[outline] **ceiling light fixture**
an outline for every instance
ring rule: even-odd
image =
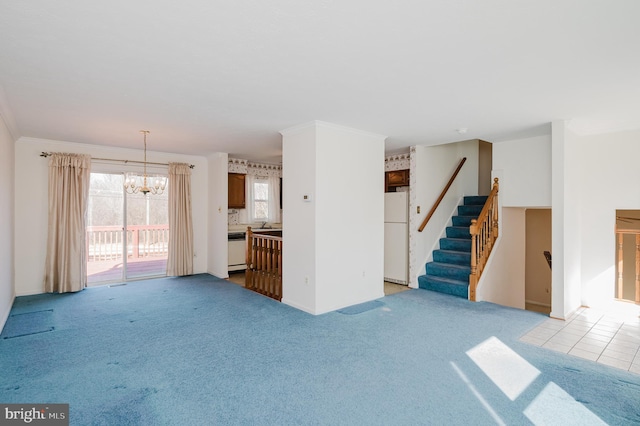
[[[147,130],[142,130],[139,132],[144,134],[144,156],[142,182],[140,183],[140,177],[137,173],[131,172],[127,172],[125,175],[124,188],[128,194],[134,194],[140,192],[146,195],[151,192],[154,195],[159,195],[163,193],[166,187],[166,177],[158,175],[156,175],[149,177],[147,174],[147,156],[146,158],[147,134],[151,132]],[[148,182],[152,181],[152,186],[148,186]]]

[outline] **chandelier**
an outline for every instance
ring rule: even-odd
[[[151,193],[154,195],[158,195],[163,193],[166,187],[166,177],[158,175],[148,176],[147,171],[146,144],[147,134],[151,132],[147,130],[143,130],[139,131],[144,135],[144,152],[143,173],[142,177],[133,172],[127,172],[125,175],[124,187],[127,193],[130,194],[141,193],[145,195]]]

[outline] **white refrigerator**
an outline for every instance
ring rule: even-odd
[[[401,284],[408,284],[408,192],[387,192],[385,195],[385,225],[384,270],[384,278],[388,281]]]

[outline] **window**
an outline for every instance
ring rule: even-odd
[[[266,177],[251,175],[246,175],[246,192],[247,218],[250,223],[255,223],[266,222],[275,223],[280,222],[280,190],[279,177]]]
[[[253,184],[253,215],[254,221],[268,221],[269,213],[269,185],[268,181],[255,181]]]

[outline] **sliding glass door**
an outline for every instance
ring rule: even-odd
[[[126,194],[123,187],[124,178],[123,174],[92,173],[91,177],[88,214],[88,223],[86,240],[87,248],[87,265],[88,285],[97,285],[165,275],[169,234],[166,192],[161,195]]]
[[[166,275],[166,269],[168,249],[169,228],[168,221],[168,204],[167,191],[160,195],[147,194],[146,196],[141,193],[133,194],[126,194],[126,206],[127,252],[125,273],[126,279],[137,279],[145,277]]]

